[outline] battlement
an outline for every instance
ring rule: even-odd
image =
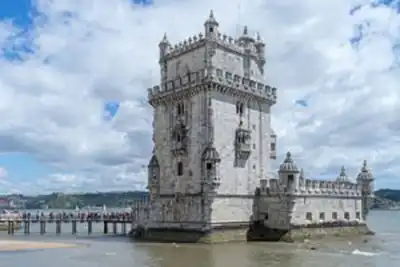
[[[167,81],[160,86],[155,86],[148,89],[148,99],[150,103],[154,100],[161,98],[169,94],[179,92],[191,88],[202,85],[206,82],[216,82],[223,86],[236,89],[244,93],[255,95],[263,100],[270,102],[270,104],[275,104],[277,100],[277,89],[268,85],[266,85],[261,82],[245,78],[235,74],[218,69],[213,69],[211,73],[207,73],[207,70],[202,70],[197,72],[193,72],[181,77],[178,77],[173,80]]]
[[[218,33],[215,38],[211,38],[205,37],[204,33],[200,33],[174,45],[168,45],[165,50],[164,55],[161,59],[166,60],[180,56],[183,54],[188,53],[204,45],[207,40],[213,41],[222,48],[234,53],[241,55],[245,54],[245,52],[256,58],[258,57],[256,46],[253,42],[245,45],[243,41],[223,33]]]
[[[316,195],[336,197],[355,196],[361,196],[361,185],[351,182],[319,180],[315,179],[300,179],[299,184],[299,189],[295,189],[289,192],[289,190],[281,184],[279,179],[271,179],[269,182],[269,187],[266,186],[266,183],[262,183],[260,188],[262,195],[272,195],[284,193],[290,193],[294,195],[305,195],[316,196]]]

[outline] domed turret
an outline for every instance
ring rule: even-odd
[[[208,37],[213,37],[217,36],[218,32],[218,28],[219,24],[215,18],[214,15],[213,11],[211,9],[209,17],[204,24],[205,28],[205,36]]]
[[[288,193],[295,191],[299,188],[299,182],[298,175],[299,171],[296,165],[291,156],[291,152],[287,152],[286,157],[284,161],[280,166],[279,173],[279,177],[280,183],[286,190]]]
[[[339,182],[347,182],[349,181],[348,177],[346,173],[345,167],[343,166],[342,165],[340,173],[336,180]]]
[[[279,172],[294,173],[299,173],[299,172],[296,165],[291,156],[291,154],[292,153],[288,152],[286,153],[286,157],[284,161],[280,166]]]

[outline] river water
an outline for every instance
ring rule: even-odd
[[[13,237],[8,237],[6,233],[1,233],[0,238],[5,239],[33,241],[46,241],[82,244],[80,248],[65,248],[34,250],[0,252],[0,266],[27,267],[39,267],[56,265],[56,267],[88,267],[92,266],[99,267],[105,266],[132,267],[227,267],[304,267],[349,267],[367,266],[380,267],[396,267],[400,265],[400,228],[398,222],[400,218],[400,211],[371,211],[369,218],[369,226],[376,232],[375,236],[366,238],[368,242],[363,242],[365,238],[359,238],[351,240],[320,241],[301,244],[265,243],[232,244],[210,245],[150,244],[132,242],[126,237],[109,237],[101,235],[101,225],[94,227],[95,234],[90,237],[85,232],[84,226],[80,227],[78,236],[71,236],[69,226],[63,228],[65,233],[60,236],[55,236],[50,228],[45,236],[40,236],[37,232],[28,237],[18,234]],[[316,246],[316,250],[309,249]]]

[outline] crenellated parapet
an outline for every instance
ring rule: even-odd
[[[167,43],[163,49],[162,55],[160,59],[161,61],[165,61],[169,60],[173,58],[179,57],[184,54],[189,53],[205,45],[207,41],[211,41],[218,47],[222,49],[241,56],[246,54],[253,58],[257,60],[260,57],[264,57],[264,51],[260,51],[260,43],[250,43],[246,44],[238,38],[233,37],[223,33],[217,33],[213,39],[206,38],[204,34],[200,32],[196,35],[190,37],[180,42],[173,45]]]
[[[150,104],[155,101],[168,95],[176,94],[180,92],[184,92],[190,89],[190,92],[185,93],[193,93],[195,88],[199,89],[211,83],[216,83],[221,86],[217,87],[226,92],[230,90],[235,92],[237,94],[242,94],[258,98],[263,101],[267,101],[272,105],[276,103],[277,99],[277,89],[258,81],[246,78],[236,74],[224,71],[220,69],[214,69],[209,72],[205,69],[200,71],[187,74],[165,82],[160,86],[158,85],[148,89],[148,99]]]
[[[278,195],[283,194],[287,195],[332,197],[357,197],[361,198],[364,194],[365,188],[363,181],[366,180],[370,181],[371,179],[358,178],[356,182],[352,182],[347,175],[344,167],[341,168],[339,175],[336,179],[331,180],[311,179],[305,177],[303,169],[302,168],[299,172],[290,152],[288,152],[284,161],[280,166],[279,172],[279,179],[270,179],[269,182],[261,182],[261,193],[265,195]],[[368,172],[365,161],[361,173],[357,177],[372,177],[372,175]]]

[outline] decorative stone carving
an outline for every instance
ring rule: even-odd
[[[173,130],[172,135],[172,152],[174,156],[185,155],[187,152],[188,138],[187,133],[188,131],[185,125],[182,121],[179,121],[178,123]]]
[[[156,155],[154,153],[150,160],[148,166],[148,188],[151,195],[160,193],[159,192],[160,180],[160,169],[159,162]]]
[[[251,131],[242,127],[242,122],[240,122],[240,124],[236,131],[235,138],[235,154],[236,160],[244,161],[248,159],[251,153]]]
[[[202,159],[202,170],[204,183],[210,186],[212,190],[214,190],[218,187],[220,186],[220,178],[218,172],[218,166],[221,160],[218,152],[212,144],[211,144],[207,146],[202,154],[201,161]]]

